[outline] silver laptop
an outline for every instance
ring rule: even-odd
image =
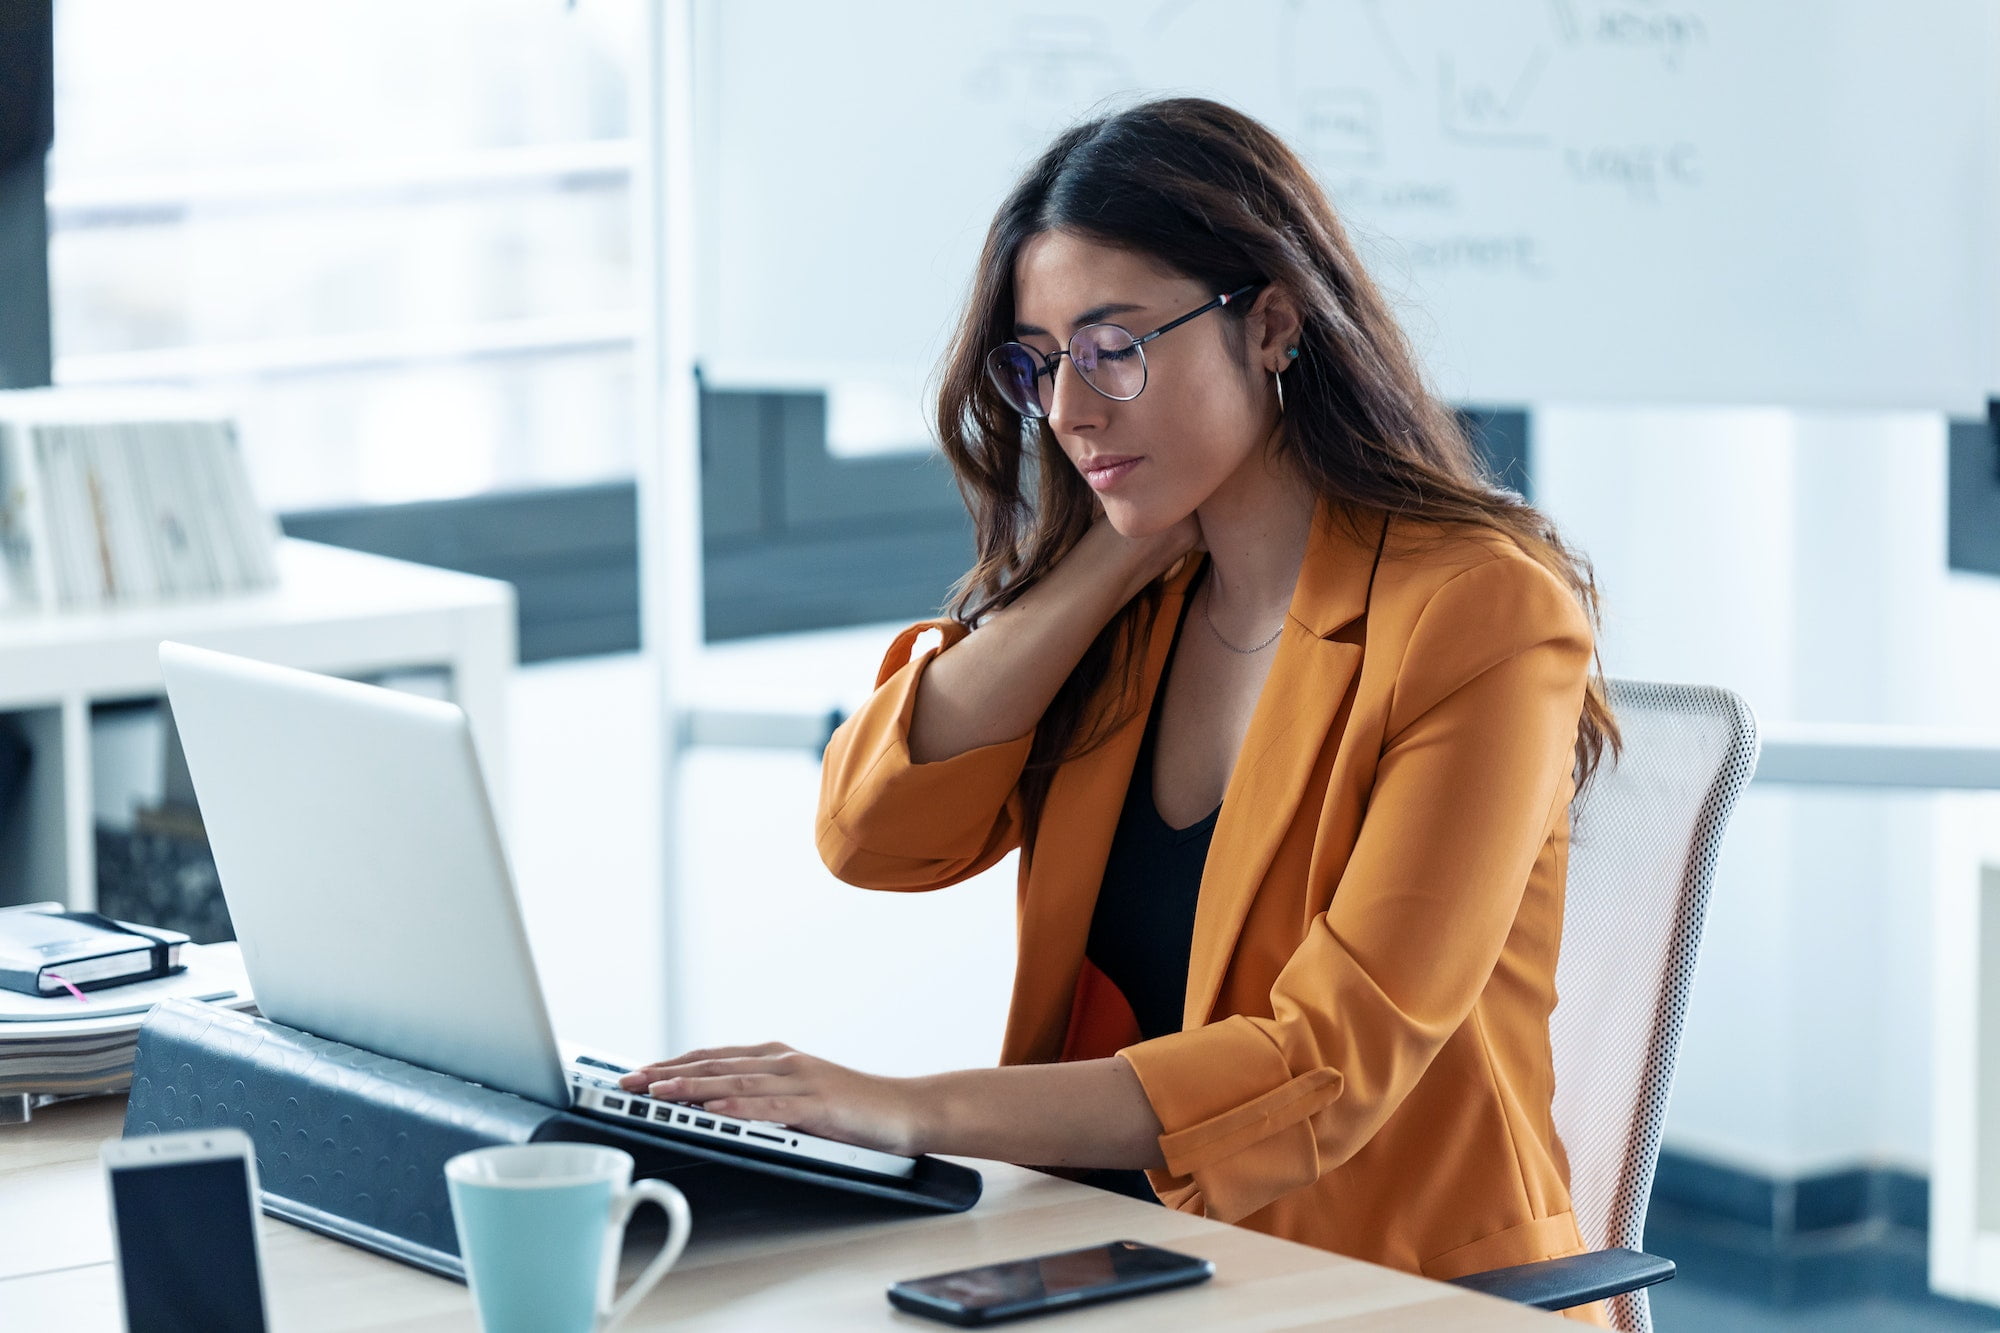
[[[878,1176],[910,1178],[915,1160],[802,1133],[775,1123],[744,1120],[626,1092],[615,1081],[630,1065],[575,1046],[565,1060],[551,1027],[467,720],[456,705],[169,642],[159,648],[167,692],[258,1008],[277,1022],[547,1104],[739,1153]]]

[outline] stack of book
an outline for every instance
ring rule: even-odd
[[[8,601],[66,609],[203,597],[272,587],[276,582],[276,522],[255,500],[232,419],[193,398],[51,390],[0,392],[0,553]]]
[[[130,1085],[139,1027],[155,1004],[170,997],[208,1000],[231,1008],[248,1009],[255,1007],[236,943],[183,946],[180,959],[185,969],[169,976],[96,990],[45,997],[0,988],[0,1098],[16,1098],[24,1110],[59,1097],[117,1092]]]

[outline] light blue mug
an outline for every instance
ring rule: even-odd
[[[624,1318],[666,1274],[681,1254],[690,1232],[690,1215],[684,1196],[670,1183],[650,1179],[632,1183],[633,1158],[621,1149],[585,1144],[547,1143],[493,1147],[462,1153],[446,1162],[445,1173],[462,1257],[481,1327],[488,1333],[602,1333]],[[658,1203],[670,1219],[668,1240],[621,1297],[613,1301],[615,1277],[626,1226],[634,1209],[646,1200]]]

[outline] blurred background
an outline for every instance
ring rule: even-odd
[[[1012,969],[1012,860],[950,893],[890,901],[836,884],[811,846],[819,748],[900,624],[934,613],[971,556],[970,528],[926,425],[925,390],[998,199],[1054,132],[1088,112],[1171,91],[1219,97],[1265,120],[1307,158],[1495,472],[1544,507],[1594,563],[1608,609],[1601,656],[1611,676],[1727,685],[1804,758],[1790,780],[1755,782],[1729,830],[1685,1033],[1647,1240],[1683,1268],[1654,1301],[1663,1328],[2000,1327],[2000,1046],[1982,1020],[2000,999],[2000,798],[1946,772],[2000,733],[2000,3],[1850,0],[1140,0],[1116,9],[785,0],[370,0],[308,8],[223,0],[3,0],[0,25],[0,388],[193,390],[231,411],[258,500],[289,536],[507,581],[518,608],[488,755],[557,1028],[634,1053],[770,1038],[892,1074],[991,1062]],[[84,701],[94,858],[67,863],[72,897],[131,867],[110,835],[172,784],[171,741],[154,701],[131,692]],[[1892,790],[1811,758],[1880,742],[1916,756]],[[0,612],[0,677],[38,614]],[[26,693],[11,703],[30,742],[41,735]]]

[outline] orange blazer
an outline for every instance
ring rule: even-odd
[[[1375,518],[1359,542],[1320,513],[1272,665],[1226,791],[1200,886],[1182,1031],[1143,1042],[1117,989],[1083,957],[1096,894],[1181,602],[1201,556],[1168,573],[1126,722],[1103,746],[1064,764],[1053,778],[1035,846],[1019,863],[1017,965],[1002,1064],[1124,1055],[1164,1128],[1152,1186],[1167,1205],[1438,1279],[1579,1252],[1564,1150],[1553,1127],[1549,1025],[1562,920],[1573,754],[1592,651],[1591,625],[1572,592],[1503,536],[1445,534]],[[953,621],[912,625],[892,643],[871,699],[836,732],[825,755],[816,841],[827,866],[862,888],[939,889],[986,869],[1019,845],[1022,813],[1017,786],[1033,733],[930,764],[913,764],[906,739],[925,666],[967,633]],[[934,627],[945,642],[910,660],[914,638]],[[1598,1323],[1597,1306],[1570,1313]]]

